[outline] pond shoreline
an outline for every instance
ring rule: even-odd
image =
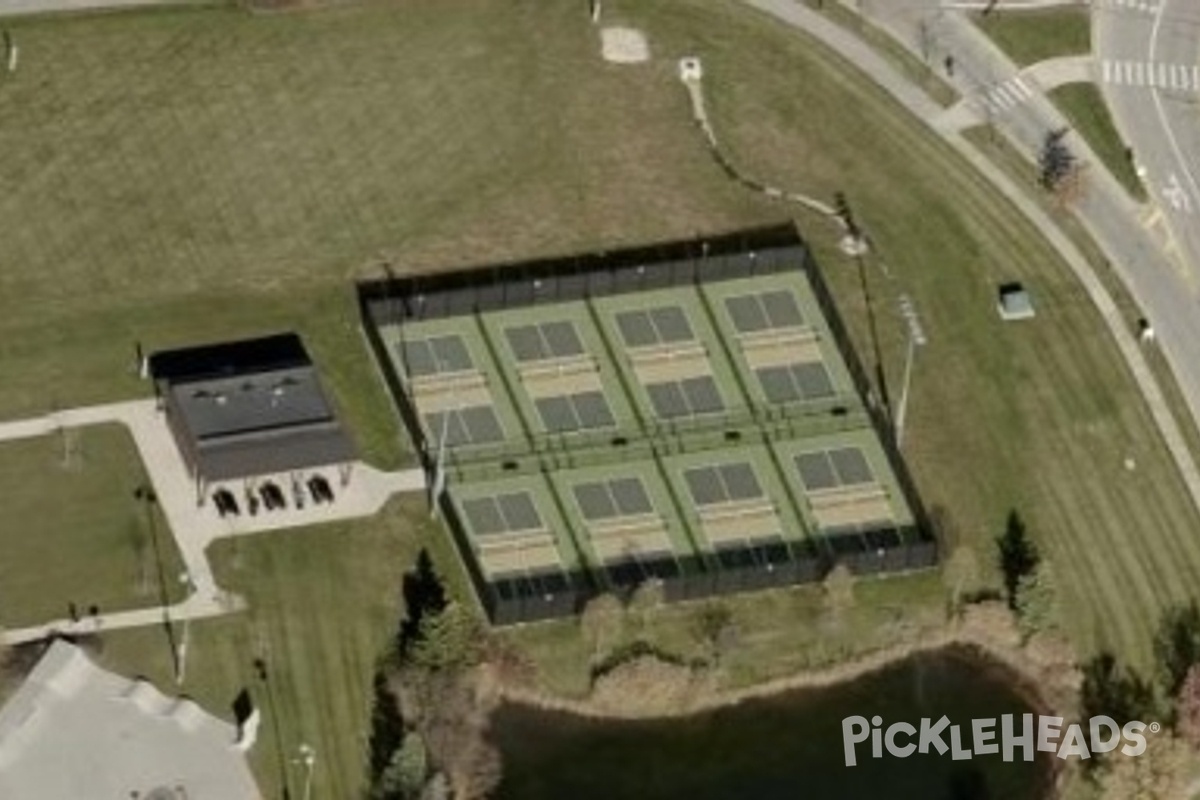
[[[819,690],[854,681],[889,668],[911,658],[945,652],[980,662],[981,666],[996,671],[1028,705],[1043,714],[1065,712],[1048,699],[1041,689],[1045,682],[1020,646],[1001,644],[989,637],[962,628],[948,629],[918,640],[888,647],[853,660],[814,670],[809,670],[747,686],[700,693],[686,704],[673,708],[651,707],[637,700],[625,706],[598,705],[590,698],[570,698],[529,686],[498,680],[492,687],[492,698],[499,703],[508,703],[550,711],[563,712],[594,719],[641,720],[685,717],[736,706],[743,703],[797,690]]]
[[[615,693],[626,698],[624,702],[613,703],[614,693],[607,693],[603,703],[596,703],[594,691],[589,697],[566,697],[529,684],[505,680],[494,672],[481,682],[490,707],[489,720],[506,706],[533,711],[561,713],[598,722],[649,722],[695,718],[754,702],[782,698],[793,692],[823,692],[876,676],[910,661],[941,656],[966,663],[979,671],[980,680],[1002,683],[1035,714],[1071,717],[1078,709],[1079,674],[1069,647],[1059,639],[1026,642],[1015,628],[1010,611],[998,603],[973,606],[938,630],[925,630],[919,638],[874,651],[851,660],[735,688],[719,688],[714,680],[696,682],[696,691],[681,693],[683,701],[669,708],[649,702],[643,692]],[[1061,797],[1067,773],[1066,764],[1050,758],[1048,770],[1041,776],[1036,796],[1048,800]]]

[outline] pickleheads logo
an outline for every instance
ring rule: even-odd
[[[1053,753],[1063,760],[1073,757],[1088,759],[1094,753],[1106,753],[1118,749],[1126,756],[1135,757],[1145,752],[1147,742],[1143,732],[1158,733],[1161,726],[1156,722],[1131,721],[1120,727],[1110,716],[1095,716],[1088,720],[1086,737],[1082,724],[1072,724],[1063,729],[1063,717],[1038,716],[1028,713],[1022,715],[1019,733],[1012,714],[1000,716],[998,732],[996,718],[971,720],[969,734],[965,735],[962,727],[943,716],[935,722],[928,718],[921,719],[919,727],[906,722],[895,722],[884,728],[882,717],[851,716],[841,720],[846,767],[857,765],[856,746],[870,739],[871,758],[882,758],[884,752],[898,758],[935,751],[939,756],[950,752],[952,760],[967,760],[976,756],[1002,754],[1004,762],[1012,762],[1017,749],[1021,751],[1024,761],[1033,761],[1037,751]]]

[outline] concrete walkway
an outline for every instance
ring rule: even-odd
[[[361,463],[354,464],[349,485],[335,489],[335,502],[327,504],[308,503],[304,509],[289,508],[221,519],[211,502],[199,507],[194,484],[164,417],[151,399],[65,410],[37,418],[0,423],[0,442],[50,435],[62,429],[114,423],[124,425],[132,435],[194,589],[188,599],[167,609],[172,619],[209,617],[240,610],[245,604],[218,586],[205,552],[216,538],[305,526],[375,515],[395,493],[425,491],[426,479],[420,468],[388,474]],[[87,632],[97,630],[97,621],[90,617],[77,622],[63,618],[38,626],[4,632],[5,642],[17,643],[39,639],[50,631]],[[164,610],[157,607],[102,615],[99,619],[99,630],[162,623]]]
[[[203,5],[212,5],[216,3],[202,0],[0,0],[0,17],[8,17],[41,14],[132,9],[162,6]]]
[[[1044,90],[1048,91],[1062,85],[1073,83],[1091,82],[1094,78],[1093,60],[1090,55],[1058,57],[1041,61],[1027,67],[1023,72],[1034,79]]]
[[[1112,298],[1083,255],[1042,209],[999,168],[958,133],[940,125],[944,110],[861,40],[796,0],[747,0],[748,4],[816,38],[851,62],[939,135],[988,179],[991,184],[1019,209],[1057,251],[1083,286],[1108,328],[1143,397],[1196,506],[1200,510],[1200,474],[1180,429],[1138,344]]]

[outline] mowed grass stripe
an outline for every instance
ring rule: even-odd
[[[1010,507],[1020,512],[1045,552],[1060,554],[1053,566],[1072,594],[1093,601],[1063,608],[1067,629],[1113,630],[1120,656],[1142,659],[1163,608],[1194,591],[1200,556],[1188,541],[1199,520],[1104,324],[1075,278],[1018,212],[946,146],[933,140],[889,100],[851,75],[836,74],[814,54],[819,46],[788,30],[791,45],[763,34],[760,48],[742,52],[710,43],[716,54],[705,58],[710,101],[719,133],[750,172],[821,195],[843,189],[897,281],[869,272],[880,316],[895,314],[892,304],[901,288],[913,295],[934,344],[918,356],[906,443],[929,504],[946,506],[984,559],[995,558],[995,538]],[[1035,321],[1014,327],[999,323],[994,309],[996,284],[1014,278],[1027,282],[1040,312]],[[842,115],[828,97],[777,82],[802,73],[805,87],[828,83],[839,86],[841,107],[872,118],[872,126],[843,127],[830,122]],[[841,299],[859,293],[852,267],[842,268],[835,257],[824,262]],[[901,324],[880,329],[900,341],[887,346],[892,387],[899,385],[905,336]],[[1130,479],[1121,462],[1132,453],[1151,488]],[[869,340],[862,323],[855,326],[860,350],[871,367]],[[754,23],[729,17],[723,21],[729,31]],[[814,222],[809,235],[825,235]]]

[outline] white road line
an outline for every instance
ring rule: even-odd
[[[1186,75],[1185,71],[1182,66],[1175,65],[1171,65],[1171,85],[1172,89],[1178,89],[1187,88]]]
[[[1167,84],[1167,66],[1164,62],[1157,65],[1158,69],[1158,81],[1157,86],[1161,88],[1165,88]]]
[[[1006,109],[1014,105],[1016,101],[1010,96],[1006,88],[1002,84],[993,90],[992,95],[995,100],[1002,108]]]
[[[1030,87],[1024,82],[1020,76],[1017,76],[1013,81],[1014,86],[1022,100],[1026,100],[1032,97],[1034,93]]]
[[[1167,136],[1168,142],[1178,165],[1182,170],[1191,190],[1193,195],[1200,196],[1200,187],[1188,166],[1188,162],[1169,123],[1160,95],[1155,91],[1153,98],[1160,123]],[[1161,0],[1157,7],[1150,37],[1148,54],[1151,59],[1155,57],[1164,16],[1169,0]]]
[[[1136,85],[1141,86],[1145,83],[1145,74],[1144,65],[1139,62],[1135,65],[1136,69],[1134,71],[1136,75]]]
[[[1112,63],[1107,59],[1102,60],[1102,79],[1104,83],[1109,83],[1111,79]]]

